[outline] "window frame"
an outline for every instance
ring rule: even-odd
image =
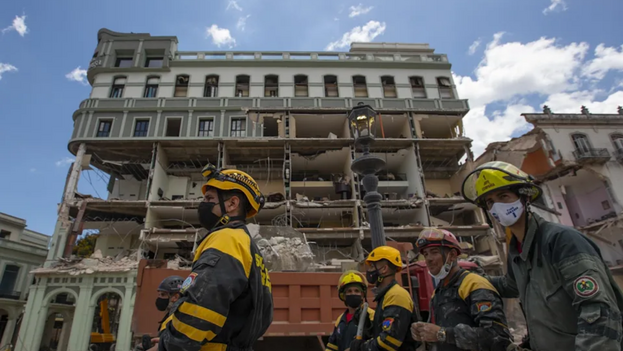
[[[426,99],[428,95],[426,90],[424,77],[420,76],[409,76],[408,79],[409,79],[409,83],[411,88],[412,98],[421,98]],[[420,88],[423,96],[416,96],[416,88],[418,92]],[[414,84],[414,80],[418,80],[422,81],[420,86]]]
[[[96,138],[107,138],[111,137],[112,132],[115,119],[110,117],[98,117],[96,120],[96,126],[94,136]],[[110,128],[108,132],[108,135],[104,136],[99,136],[100,130],[100,126],[102,122],[110,122]]]
[[[362,75],[354,75],[353,77],[352,75],[353,93],[353,97],[356,98],[369,98],[369,93],[367,85],[367,81],[366,76]],[[365,96],[358,96],[357,93],[357,87],[362,85],[366,86],[365,87]],[[355,83],[355,78],[358,77],[362,77],[364,82],[363,84],[361,83]]]
[[[234,92],[234,97],[242,98],[246,98],[250,96],[250,84],[251,76],[247,74],[238,74],[240,75],[236,75],[235,79]],[[244,77],[248,78],[247,79],[247,83],[241,83],[239,82],[239,78],[243,78]],[[238,90],[239,86],[240,86],[244,87],[246,84],[246,95],[244,94],[245,90],[239,89]],[[238,91],[240,90],[243,92],[241,96],[238,96]]]
[[[393,76],[385,75],[380,77],[383,93],[383,97],[386,98],[398,98],[398,97],[395,79]],[[391,89],[393,89],[393,95],[395,96],[387,96],[388,91],[386,87],[389,87],[390,91],[389,91],[391,94]],[[389,79],[393,82],[390,84],[384,84],[384,79],[387,80]]]
[[[129,68],[133,67],[134,63],[134,61],[133,56],[120,56],[115,58],[115,68]],[[122,61],[129,61],[130,63],[130,65],[126,67],[119,66],[121,65],[118,64]]]
[[[131,135],[132,138],[145,138],[149,137],[151,128],[151,119],[153,119],[149,116],[137,116],[133,118],[133,125]],[[143,121],[147,121],[148,125],[146,126],[148,127],[146,131],[144,136],[142,135],[136,135],[137,129],[136,129],[139,122],[145,122]]]
[[[450,99],[448,100],[456,99],[456,95],[455,95],[451,78],[443,76],[439,76],[435,78],[437,83],[439,94],[439,98],[442,99]],[[448,97],[444,97],[444,92],[446,92]],[[442,83],[443,80],[447,80],[447,85],[446,83]]]
[[[184,98],[188,97],[189,88],[190,84],[190,75],[186,74],[178,74],[180,75],[176,75],[174,88],[174,92],[173,97]],[[179,82],[180,78],[187,78],[188,81],[184,84],[180,84]],[[182,89],[180,88],[185,88],[184,95],[178,95],[178,89]]]
[[[144,68],[162,68],[164,65],[164,56],[147,56],[145,59],[145,63]],[[161,61],[161,62],[160,66],[152,67],[149,65],[151,61],[159,61],[157,60]]]
[[[323,76],[323,79],[324,97],[331,98],[339,98],[340,94],[339,93],[339,85],[338,76],[333,74],[328,74]],[[331,85],[335,84],[335,90],[336,96],[329,96],[327,86],[327,84]],[[327,77],[334,77],[335,79],[335,83],[327,83]]]
[[[165,138],[170,138],[181,137],[183,132],[183,121],[184,117],[182,116],[165,116],[162,136]],[[167,133],[168,121],[172,119],[175,119],[180,120],[180,124],[179,131],[177,136],[167,136]],[[149,133],[149,129],[148,127],[148,131]]]
[[[279,97],[279,76],[275,74],[268,74],[264,76],[264,97],[275,98]],[[271,84],[270,88],[268,84],[268,79],[273,77],[276,78],[276,79],[275,83],[271,83]],[[275,91],[273,92],[275,92],[274,96],[272,96],[271,92]]]
[[[298,75],[294,75],[294,97],[309,97],[309,79],[308,75],[302,74],[296,74]],[[298,86],[304,87],[304,95],[298,95],[297,90]],[[302,78],[300,77],[304,77],[304,83],[297,83],[297,78]]]
[[[10,272],[15,274],[12,286],[10,289],[0,289],[0,291],[6,292],[9,293],[17,292],[19,291],[15,288],[19,288],[20,278],[20,276],[23,266],[19,264],[10,263],[12,264],[7,263],[4,267],[2,274],[0,277],[0,287],[6,276],[9,267],[16,267],[16,270],[14,272]]]
[[[610,135],[610,140],[614,147],[614,150],[618,152],[623,154],[623,133],[615,132]],[[617,144],[617,140],[620,140],[620,145]]]
[[[575,151],[576,151],[580,154],[589,154],[592,148],[592,144],[589,139],[587,134],[580,132],[574,132],[570,134],[571,141]],[[586,144],[585,146],[588,150],[580,150],[578,147],[578,143],[577,145],[576,140],[580,140],[581,139],[585,140]],[[578,138],[575,137],[577,136]]]
[[[230,116],[229,121],[229,129],[228,136],[234,138],[246,138],[247,136],[247,127],[248,121],[247,116]],[[234,120],[242,120],[245,122],[241,125],[245,127],[244,128],[243,130],[235,131],[238,132],[244,132],[244,135],[232,135],[234,132],[233,128],[232,130],[234,124]]]
[[[123,98],[124,96],[125,86],[127,83],[127,76],[118,76],[113,78],[113,81],[109,95],[109,98]],[[123,79],[126,81],[122,84],[119,84],[117,81],[121,79]],[[118,94],[120,96],[116,96],[117,94],[114,93],[117,91],[121,92]]]
[[[157,98],[158,90],[159,90],[160,78],[159,76],[148,76],[146,80],[146,84],[144,89],[143,98]],[[159,83],[155,84],[151,83],[150,85],[149,81],[152,79],[157,79]],[[146,96],[148,95],[148,91],[152,91],[153,89],[153,96]]]
[[[215,116],[199,116],[197,122],[196,131],[197,129],[197,137],[206,138],[214,137],[215,135]],[[201,128],[201,122],[205,122],[206,121],[210,121],[211,123],[212,130],[211,131],[211,135],[201,135],[202,131],[200,128]],[[210,130],[209,133],[207,134],[210,134]]]
[[[209,74],[211,75],[206,75],[204,83],[204,90],[203,97],[218,97],[218,93],[220,80],[220,76],[215,74]],[[208,79],[212,77],[216,77],[216,84],[214,85],[208,85]],[[208,90],[208,86],[209,87],[213,88],[213,94],[210,96],[207,95]]]

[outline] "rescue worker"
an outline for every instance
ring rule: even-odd
[[[365,262],[367,270],[366,275],[368,282],[376,285],[375,300],[377,304],[374,317],[372,338],[367,340],[355,340],[351,343],[350,351],[375,351],[379,350],[392,351],[414,351],[418,345],[412,338],[408,328],[414,320],[414,304],[410,295],[395,279],[395,274],[402,270],[402,262],[400,253],[397,249],[387,246],[381,246],[376,248],[370,253]]]
[[[345,304],[347,308],[337,319],[333,332],[329,338],[325,351],[344,351],[350,348],[351,342],[355,339],[364,302],[368,300],[366,297],[368,284],[364,276],[360,272],[354,271],[346,271],[340,278],[338,284],[338,296]],[[374,310],[368,307],[362,337],[364,339],[371,338],[372,328],[372,323],[374,316]]]
[[[431,305],[435,324],[418,322],[411,325],[412,338],[419,341],[435,343],[437,351],[456,351],[461,350],[484,351],[506,351],[508,346],[512,344],[512,338],[508,329],[502,300],[498,293],[488,280],[477,274],[463,270],[458,264],[458,257],[461,253],[461,248],[457,239],[451,232],[436,228],[426,228],[421,232],[416,244],[419,252],[423,255],[430,274],[438,283],[432,298]]]
[[[532,177],[510,164],[504,162],[494,161],[481,165],[468,175],[462,184],[462,192],[465,199],[481,207],[512,234],[509,245],[508,270],[505,276],[488,278],[503,298],[514,298],[519,297],[525,313],[529,337],[529,348],[534,351],[567,350],[586,351],[591,350],[608,351],[621,350],[622,330],[621,308],[623,304],[623,296],[601,256],[599,248],[587,237],[573,228],[550,222],[530,211],[530,204],[541,197],[543,191],[534,182]]]
[[[199,223],[209,231],[199,244],[196,250],[190,275],[184,280],[180,291],[182,296],[173,307],[171,320],[160,335],[159,351],[225,350],[245,351],[251,350],[254,343],[265,333],[272,321],[273,307],[270,279],[261,254],[245,224],[245,220],[254,216],[261,210],[265,201],[255,180],[245,172],[234,170],[217,170],[213,165],[207,165],[202,172],[207,181],[202,187],[204,198],[198,208]]]
[[[166,326],[165,322],[169,319],[171,307],[180,297],[180,290],[184,280],[184,278],[177,276],[169,276],[162,281],[157,288],[158,296],[155,302],[156,308],[160,311],[166,311],[164,318],[159,323],[159,331],[163,331]],[[151,341],[157,344],[158,340],[157,338]]]

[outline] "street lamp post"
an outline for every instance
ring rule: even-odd
[[[349,115],[349,125],[356,144],[361,146],[363,150],[363,155],[354,160],[351,166],[351,170],[363,176],[362,180],[366,193],[364,197],[364,201],[367,206],[369,225],[370,223],[372,247],[384,246],[386,243],[382,218],[381,205],[382,195],[377,191],[379,179],[376,175],[385,165],[385,161],[378,157],[370,154],[370,145],[374,142],[377,125],[377,112],[368,105],[360,103],[352,109]]]

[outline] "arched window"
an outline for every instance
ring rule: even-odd
[[[339,97],[338,86],[337,76],[333,75],[327,75],[323,77],[325,78],[324,79],[325,97]]]
[[[409,77],[409,79],[412,91],[412,96],[415,98],[426,98],[427,96],[424,84],[424,81],[422,77],[418,76],[411,76],[413,77]]]
[[[144,97],[147,98],[153,98],[157,97],[157,93],[160,80],[160,78],[158,77],[148,77],[145,88],[144,93]]]
[[[174,97],[186,97],[188,92],[189,80],[189,76],[187,75],[178,75],[176,78]]]
[[[383,93],[385,98],[396,98],[397,96],[396,88],[394,78],[391,76],[382,76],[381,79],[383,89]]]
[[[441,99],[454,99],[454,94],[452,88],[452,84],[450,78],[446,77],[439,77],[437,78],[437,82],[439,89],[439,94]]]
[[[357,75],[358,76],[353,76],[354,96],[357,97],[368,97],[367,87],[366,80],[365,76]]]
[[[278,97],[278,76],[276,75],[266,75],[265,78],[265,97]]]
[[[116,77],[113,82],[109,98],[122,98],[124,89],[127,79],[126,77]]]
[[[248,75],[238,75],[236,78],[236,88],[235,86],[236,92],[236,97],[248,97],[249,95],[249,90],[250,76]]]
[[[205,86],[204,91],[204,97],[216,97],[218,96],[218,92],[219,76],[217,75],[208,75],[206,78]]]
[[[588,137],[584,134],[580,133],[576,133],[571,135],[574,145],[575,148],[579,154],[589,154],[591,149],[590,144]]]
[[[294,77],[295,89],[295,97],[308,97],[308,77],[305,75],[295,75]]]

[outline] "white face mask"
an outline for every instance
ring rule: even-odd
[[[507,227],[512,225],[516,223],[523,213],[524,207],[520,199],[512,203],[501,203],[495,202],[489,212],[502,226]]]
[[[428,271],[431,276],[438,282],[446,278],[454,265],[451,263],[446,262],[442,267],[440,271],[436,274],[432,274],[430,270]]]

